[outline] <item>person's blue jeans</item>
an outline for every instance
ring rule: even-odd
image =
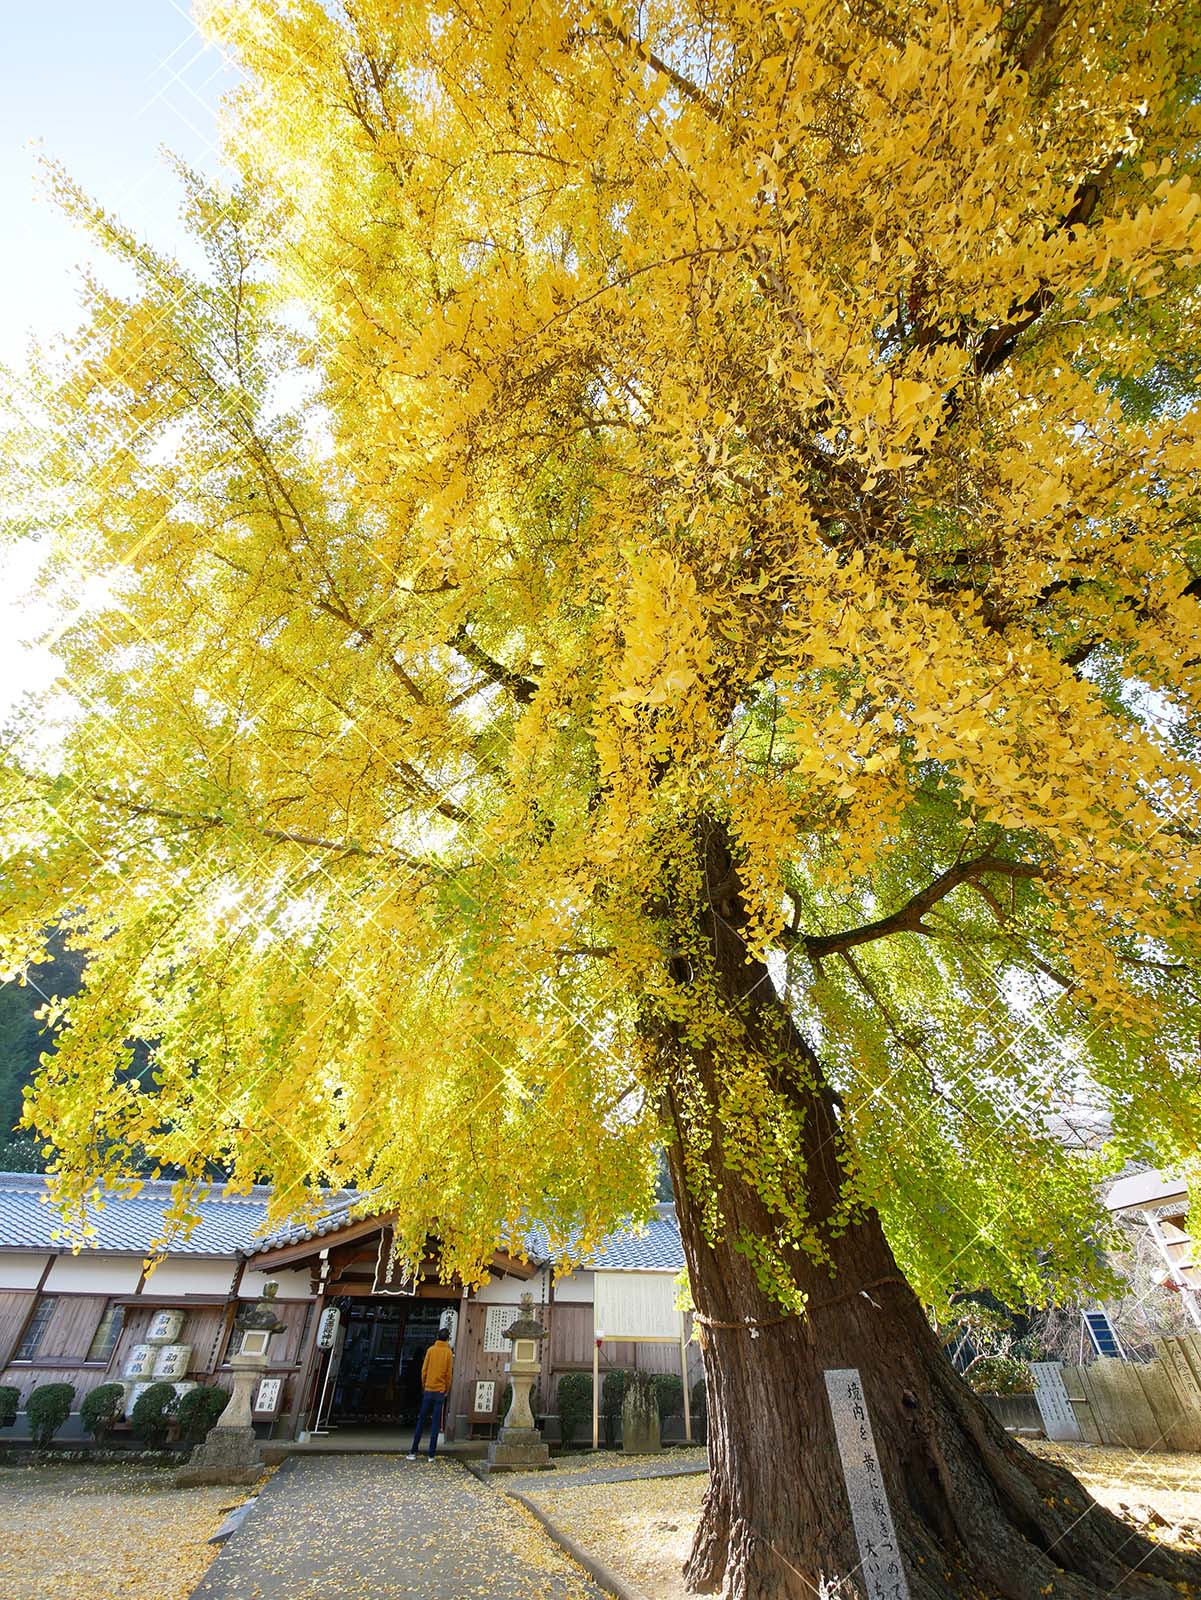
[[[447,1396],[442,1391],[424,1391],[422,1397],[411,1449],[413,1454],[418,1453],[423,1432],[428,1421],[430,1430],[428,1452],[429,1458],[434,1459],[438,1436],[442,1420],[443,1409]]]

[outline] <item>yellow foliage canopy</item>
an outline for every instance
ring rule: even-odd
[[[1185,1160],[1195,1149],[1201,544],[1194,379],[1200,226],[1196,6],[1123,0],[1047,8],[976,3],[794,4],[350,3],[334,18],[313,0],[230,0],[205,15],[247,74],[229,126],[236,193],[185,180],[207,276],[164,259],[63,184],[66,198],[139,273],[135,295],[96,294],[80,338],[42,375],[40,424],[12,499],[54,539],[52,578],[104,576],[106,600],[70,618],[60,638],[74,710],[51,756],[29,720],[9,743],[3,930],[9,969],[35,958],[43,926],[65,919],[92,953],[89,980],[30,1111],[54,1141],[68,1196],[144,1147],[162,1161],[274,1179],[285,1210],[314,1182],[367,1185],[408,1219],[407,1248],[435,1229],[466,1276],[526,1211],[589,1236],[643,1202],[665,1071],[647,1019],[721,1055],[725,1152],[809,1249],[796,1127],[705,966],[695,828],[715,819],[733,841],[749,959],[764,960],[840,1095],[852,1195],[879,1207],[895,1249],[929,1292],[1006,1271],[1029,1288],[1032,1245],[1051,1240],[1067,1272],[1090,1198],[1055,1131],[1054,1112],[1085,1092],[1110,1108],[1119,1152]],[[153,1082],[124,1071],[131,1037],[152,1041]]]

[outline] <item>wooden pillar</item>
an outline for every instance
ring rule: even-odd
[[[230,1353],[228,1347],[238,1308],[239,1292],[246,1265],[246,1259],[240,1256],[226,1297],[223,1320],[209,1359],[207,1371],[210,1375],[215,1375],[223,1365],[227,1364]]]
[[[443,1436],[449,1442],[455,1440],[457,1412],[461,1409],[465,1385],[468,1381],[463,1358],[467,1348],[467,1323],[468,1289],[463,1287],[460,1294],[453,1371],[451,1388],[447,1396],[443,1421]]]
[[[599,1446],[600,1385],[599,1364],[599,1358],[601,1342],[601,1335],[594,1333],[592,1374],[593,1380],[592,1449],[597,1452]]]
[[[294,1375],[292,1399],[285,1420],[285,1438],[295,1438],[298,1431],[301,1414],[305,1410],[309,1394],[314,1384],[317,1352],[317,1339],[320,1328],[324,1302],[318,1295],[310,1302],[312,1306],[311,1323],[302,1350],[297,1350],[298,1370]]]
[[[687,1350],[688,1340],[684,1315],[681,1315],[680,1350],[682,1384],[683,1388],[683,1412],[686,1442],[692,1443],[692,1429]]]

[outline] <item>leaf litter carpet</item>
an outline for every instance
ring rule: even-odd
[[[227,1543],[194,1592],[199,1600],[455,1600],[606,1600],[586,1574],[560,1551],[529,1512],[448,1460],[409,1462],[401,1456],[366,1455],[290,1458],[268,1483],[251,1515]]]

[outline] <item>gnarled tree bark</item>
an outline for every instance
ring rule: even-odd
[[[723,1157],[722,1129],[715,1117],[706,1132],[723,1231],[713,1243],[689,1188],[679,1143],[669,1153],[694,1304],[703,1319],[711,1478],[685,1578],[690,1589],[742,1600],[864,1594],[861,1567],[824,1378],[827,1369],[858,1368],[911,1597],[984,1595],[1029,1600],[1201,1595],[1201,1562],[1147,1540],[1096,1504],[1070,1473],[1017,1445],[953,1370],[896,1263],[875,1212],[826,1239],[833,1271],[797,1251],[788,1258],[795,1282],[808,1298],[805,1315],[785,1317],[762,1289],[740,1238],[775,1238],[779,1223],[754,1189]],[[747,1042],[777,1063],[777,1084],[804,1112],[803,1181],[809,1218],[818,1229],[837,1215],[845,1177],[835,1102],[813,1053],[788,1017],[761,962],[747,960],[742,907],[727,834],[710,818],[701,827],[706,882],[719,893],[700,908],[719,992],[746,1029]],[[717,1062],[677,1034],[662,1039],[680,1069],[664,1100],[683,1137],[696,1103],[686,1086],[700,1084],[714,1105]],[[677,982],[693,980],[686,961],[675,963]]]

